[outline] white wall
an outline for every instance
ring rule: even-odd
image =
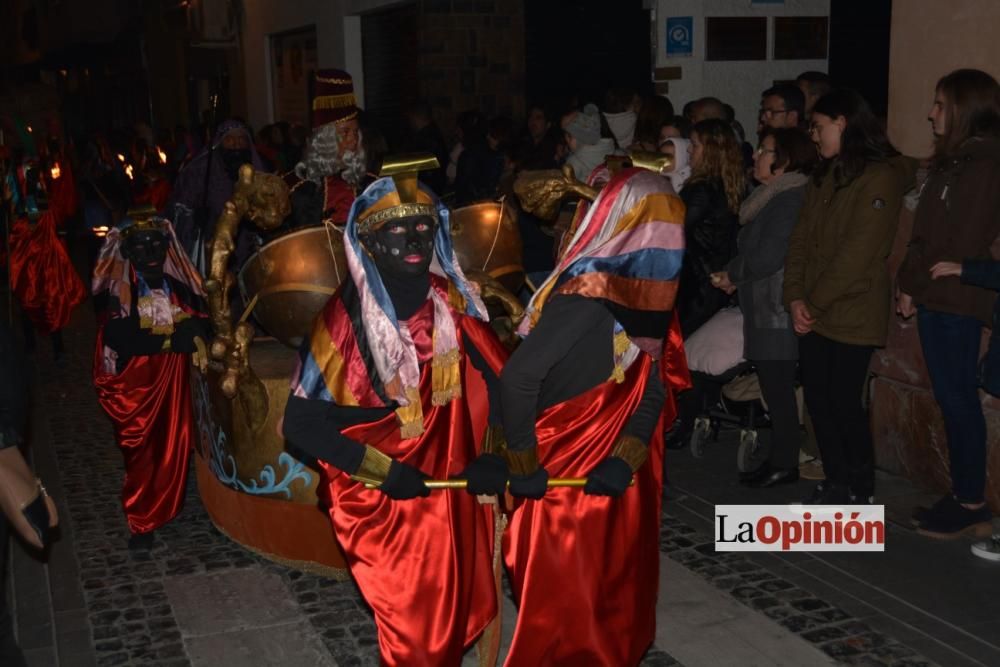
[[[735,107],[737,120],[743,125],[753,143],[752,135],[756,127],[761,92],[772,85],[775,79],[790,79],[807,70],[828,71],[828,60],[773,60],[774,16],[829,16],[830,0],[786,0],[780,3],[753,4],[750,0],[657,0],[655,17],[656,53],[655,67],[682,67],[682,79],[670,81],[668,96],[678,113],[686,102],[705,96],[714,96]],[[705,17],[733,17],[738,16],[768,16],[768,61],[705,61]],[[667,17],[693,16],[693,56],[666,58],[666,25]]]
[[[359,105],[363,106],[364,102],[360,22],[359,16],[363,13],[404,3],[408,0],[244,0],[245,23],[243,27],[243,38],[248,120],[253,128],[259,128],[278,119],[273,118],[269,60],[269,35],[315,25],[317,33],[317,59],[319,68],[340,68],[352,73]]]
[[[275,120],[272,111],[269,58],[269,35],[315,25],[317,33],[317,58],[319,67],[342,67],[344,62],[343,2],[330,0],[244,0],[245,22],[243,29],[243,39],[248,121],[255,130]]]

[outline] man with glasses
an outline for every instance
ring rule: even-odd
[[[777,129],[801,127],[805,115],[805,98],[801,90],[793,84],[780,84],[763,91],[758,127],[758,133],[768,127]]]

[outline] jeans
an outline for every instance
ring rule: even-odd
[[[810,414],[821,455],[825,477],[830,484],[848,488],[854,496],[866,499],[874,492],[874,454],[872,437],[867,413],[862,404],[862,396],[874,348],[838,342],[816,333],[810,333],[800,338],[800,376],[806,405]]]
[[[768,460],[771,467],[779,469],[797,469],[801,437],[797,403],[795,393],[795,384],[797,361],[793,360],[754,361],[763,399],[767,404],[772,425],[770,447]]]
[[[980,321],[972,317],[933,311],[920,306],[917,319],[921,345],[935,398],[942,412],[948,444],[953,493],[960,503],[975,504],[983,501],[986,478],[986,426],[978,389],[977,375],[982,326]]]

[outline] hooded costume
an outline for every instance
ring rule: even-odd
[[[201,278],[179,244],[169,222],[160,218],[137,222],[127,218],[122,225],[110,231],[96,263],[92,287],[94,294],[108,293],[108,315],[99,327],[93,370],[94,382],[100,404],[110,419],[126,464],[122,501],[130,531],[134,534],[150,533],[175,517],[183,505],[189,454],[196,441],[189,377],[191,363],[190,354],[177,351],[190,345],[191,325],[207,322]],[[159,229],[168,243],[160,286],[151,285],[122,252],[123,238],[138,229]]]
[[[252,136],[244,124],[235,120],[227,120],[218,127],[210,146],[193,158],[178,174],[167,210],[177,237],[197,267],[204,268],[205,245],[213,239],[215,226],[225,204],[232,196],[239,168],[242,164],[251,163],[255,171],[263,170],[264,166],[255,149]],[[222,148],[222,138],[234,131],[246,136],[247,148],[232,151]],[[238,258],[249,256],[249,244],[239,239],[236,254]]]
[[[536,499],[529,495],[514,509],[502,549],[520,611],[507,662],[511,665],[636,665],[654,638],[658,572],[662,453],[661,416],[665,398],[664,385],[684,384],[684,378],[663,380],[657,361],[668,364],[667,375],[686,372],[673,366],[673,353],[662,359],[666,337],[674,338],[672,310],[684,250],[683,205],[662,176],[629,167],[611,177],[570,238],[555,271],[534,295],[519,333],[526,337],[509,361],[501,377],[502,412],[511,472],[511,491],[515,494],[515,481],[547,472],[550,477],[588,477],[587,487],[551,489]]]
[[[498,613],[493,568],[492,513],[471,494],[444,491],[400,501],[361,482],[387,489],[395,468],[406,467],[440,480],[458,475],[475,456],[490,410],[485,382],[493,381],[507,354],[489,327],[477,289],[463,276],[452,247],[448,209],[432,194],[418,185],[414,171],[402,187],[388,177],[377,180],[355,200],[343,235],[350,274],[321,313],[301,351],[284,420],[284,432],[291,446],[317,459],[322,472],[319,492],[355,580],[376,617],[382,665],[455,665]],[[360,236],[394,220],[426,215],[437,220],[429,278],[401,281],[381,274]]]

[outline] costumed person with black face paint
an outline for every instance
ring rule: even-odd
[[[504,538],[504,555],[519,613],[507,665],[637,665],[654,638],[659,556],[659,533],[662,478],[662,414],[666,395],[658,366],[672,322],[672,311],[684,249],[684,206],[666,179],[652,172],[629,168],[614,175],[589,207],[565,246],[555,271],[533,296],[519,331],[525,337],[501,373],[502,419],[509,449],[510,493],[519,499]],[[545,489],[549,477],[587,477],[586,487]]]
[[[284,177],[291,193],[292,213],[289,227],[315,226],[327,221],[340,226],[344,225],[357,192],[366,177],[366,156],[362,142],[352,78],[346,71],[332,70],[318,70],[314,75],[312,110],[313,132],[309,138],[304,158]]]
[[[24,313],[23,325],[27,351],[33,352],[35,344],[35,331],[51,336],[54,356],[57,362],[63,359],[64,349],[61,331],[69,322],[73,309],[86,298],[86,289],[74,267],[63,242],[58,236],[57,229],[60,222],[48,204],[48,198],[38,161],[28,157],[11,172],[6,175],[3,185],[3,199],[11,224],[9,232],[9,280],[15,298]]]
[[[220,125],[210,146],[189,162],[178,175],[166,210],[183,247],[196,266],[204,273],[207,250],[205,246],[213,238],[215,225],[227,201],[231,198],[241,165],[251,163],[255,171],[264,171],[263,163],[257,154],[249,131],[243,123],[229,119]],[[248,232],[244,232],[237,241],[236,258],[246,259],[252,253],[253,244]]]
[[[349,276],[323,310],[302,350],[283,421],[283,433],[292,447],[317,459],[322,472],[320,493],[353,576],[376,618],[382,665],[456,665],[497,614],[497,592],[493,577],[493,511],[470,494],[496,494],[506,487],[506,465],[495,453],[475,461],[479,442],[494,442],[498,431],[487,428],[487,418],[498,423],[498,404],[490,405],[488,386],[494,382],[507,353],[486,322],[486,310],[476,287],[463,276],[452,247],[448,209],[416,180],[417,168],[435,168],[436,160],[428,157],[399,168],[382,168],[394,177],[377,179],[354,201],[344,234]],[[443,479],[459,476],[469,479],[469,491],[430,491],[424,481],[427,477]]]
[[[99,402],[111,420],[125,461],[125,481],[121,498],[131,534],[129,548],[151,548],[154,531],[175,517],[182,507],[190,451],[196,438],[189,378],[193,355],[203,361],[198,342],[211,338],[200,275],[181,248],[168,221],[157,217],[137,217],[128,217],[109,233],[96,264],[92,285],[94,294],[107,293],[108,311],[99,329],[93,372]]]

